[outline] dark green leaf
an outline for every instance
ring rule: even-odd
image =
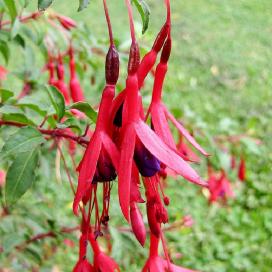
[[[52,105],[54,108],[59,120],[64,116],[65,112],[65,104],[63,96],[56,88],[52,86],[47,85],[45,86],[45,90],[46,90]]]
[[[8,234],[3,236],[2,239],[2,243],[3,249],[5,253],[6,254],[7,254],[13,251],[16,245],[20,244],[24,240],[22,235],[17,233],[10,233]]]
[[[4,58],[6,62],[7,63],[8,63],[10,55],[10,51],[7,43],[0,40],[0,51]]]
[[[37,98],[33,96],[25,96],[25,97],[19,100],[17,106],[19,106],[21,108],[28,108],[33,110],[40,114],[41,116],[45,117],[47,113],[48,108],[48,104],[39,100],[37,100]]]
[[[29,151],[23,153],[19,153],[9,168],[7,173],[5,191],[5,199],[8,206],[13,205],[31,186],[35,180],[35,170],[37,166],[38,162],[38,148],[34,148]]]
[[[24,48],[25,48],[25,41],[23,37],[21,35],[17,34],[14,38],[14,41],[19,45]]]
[[[0,91],[1,103],[2,103],[6,102],[9,98],[13,97],[14,93],[8,90],[4,89],[0,89]]]
[[[45,142],[45,141],[41,133],[37,130],[31,127],[25,127],[18,129],[18,131],[10,136],[4,145],[1,151],[0,156],[0,160],[3,160],[11,156],[15,156],[19,153],[26,152],[35,148],[41,144]]]
[[[9,113],[7,114],[3,114],[2,119],[6,121],[12,121],[21,123],[31,125],[35,125],[29,118],[24,115],[26,114],[20,113]]]
[[[72,109],[76,109],[82,112],[94,122],[96,122],[97,116],[97,114],[95,110],[86,102],[79,102],[75,103],[68,108]]]
[[[82,11],[83,9],[87,7],[90,1],[91,0],[79,0],[79,6],[78,11]]]
[[[73,117],[70,118],[67,118],[64,122],[57,124],[57,128],[63,129],[66,128],[71,128],[76,129],[80,134],[81,132],[80,124],[77,118]]]
[[[139,13],[141,17],[143,26],[142,29],[142,34],[144,34],[148,28],[149,23],[150,9],[145,0],[132,0],[133,2],[136,6]]]
[[[12,21],[14,21],[17,15],[17,12],[15,2],[14,0],[4,0],[4,2],[6,6],[7,7]]]
[[[53,0],[38,0],[38,8],[40,11],[44,11],[45,10],[52,4]]]

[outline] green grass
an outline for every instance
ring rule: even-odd
[[[248,146],[243,146],[248,168],[248,178],[246,183],[236,188],[236,197],[227,208],[209,207],[206,200],[197,188],[183,181],[170,181],[167,193],[171,198],[170,215],[172,221],[189,212],[196,222],[192,229],[168,233],[169,246],[175,263],[198,270],[208,272],[231,272],[235,271],[248,272],[256,271],[269,272],[272,266],[272,218],[271,214],[272,200],[271,170],[272,156],[271,124],[272,112],[272,19],[271,15],[272,9],[271,0],[184,0],[182,1],[172,1],[173,21],[173,50],[166,82],[164,98],[167,105],[190,127],[201,131],[197,136],[207,150],[212,153],[214,149],[208,137],[219,135],[249,134],[253,137],[260,138],[263,142],[256,152]],[[114,250],[112,256],[126,268],[122,271],[139,271],[147,256],[147,251],[141,249],[130,237],[122,237],[112,229]],[[76,1],[68,5],[56,0],[53,8],[57,11],[86,22],[97,38],[105,39],[106,31],[101,1],[93,1],[87,9],[80,13],[76,13]],[[125,8],[121,1],[113,1],[110,5],[115,37],[123,41],[129,39],[129,32]],[[155,0],[149,0],[151,11],[150,27],[144,38],[139,35],[144,46],[150,47],[155,36],[163,22],[165,8]],[[44,262],[44,271],[55,263],[67,272],[75,259],[75,250],[66,249],[71,257],[69,262],[61,250]],[[47,187],[46,204],[55,201],[54,191],[62,186],[54,184]],[[120,212],[116,198],[114,198],[112,208],[114,225],[125,222],[117,216]],[[68,208],[66,214],[53,212],[54,220],[67,221],[72,217]],[[63,189],[67,196],[62,199],[67,206],[71,196]],[[175,252],[182,252],[183,258],[179,259],[175,258]],[[146,93],[150,94],[150,84],[146,85]],[[24,205],[30,209],[31,205],[24,199]],[[200,171],[205,176],[204,168],[201,164]]]

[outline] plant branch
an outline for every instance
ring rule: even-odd
[[[35,12],[31,13],[31,14],[24,17],[20,17],[19,19],[21,23],[23,23],[27,22],[32,19],[35,20],[43,14],[42,12]],[[12,21],[8,20],[9,21],[3,21],[0,25],[0,29],[3,26],[8,25],[12,23]]]
[[[25,247],[31,243],[50,237],[53,238],[57,237],[57,232],[51,231],[49,231],[45,233],[38,234],[25,241],[21,244],[17,246],[16,247],[17,250],[23,250]],[[75,226],[77,227],[66,228],[68,227],[63,227],[60,231],[60,233],[71,233],[75,231],[80,230],[80,226]]]
[[[89,142],[85,137],[79,136],[75,136],[70,134],[66,132],[61,129],[41,129],[43,128],[36,127],[36,129],[40,131],[42,134],[52,136],[50,137],[62,138],[66,138],[66,139],[74,141],[83,146],[86,147],[86,144],[87,146]],[[5,125],[7,126],[24,127],[29,125],[17,122],[0,120],[0,126]]]

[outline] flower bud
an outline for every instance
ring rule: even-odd
[[[161,62],[163,63],[167,63],[169,59],[171,52],[172,42],[170,38],[168,38],[165,43],[163,47],[163,49],[161,55]]]
[[[140,54],[138,44],[135,42],[134,44],[133,42],[130,48],[129,60],[128,67],[128,74],[133,74],[137,72],[140,62]]]
[[[155,41],[154,42],[152,49],[156,52],[158,53],[161,49],[167,36],[169,32],[170,25],[166,23],[162,28],[160,32],[158,34]]]
[[[109,50],[106,57],[105,72],[106,83],[112,85],[116,85],[117,81],[119,77],[119,56],[115,46],[110,46]]]
[[[134,202],[132,202],[130,206],[130,216],[132,229],[137,239],[142,246],[144,246],[146,238],[146,231],[143,220],[142,215],[136,203]]]

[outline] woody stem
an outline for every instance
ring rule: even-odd
[[[85,147],[87,144],[88,146],[89,141],[84,138],[85,137],[79,136],[74,136],[67,133],[60,129],[46,129],[38,128],[39,127],[35,128],[43,134],[58,138],[66,138],[66,139],[74,141],[81,145]],[[29,125],[27,124],[17,122],[0,120],[0,126],[6,125],[7,126],[24,127]]]

